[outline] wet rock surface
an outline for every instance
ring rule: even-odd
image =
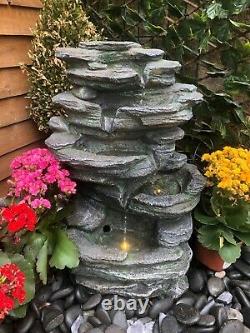
[[[250,307],[246,305],[246,300],[250,301],[250,297],[247,293],[248,278],[241,273],[237,275],[238,279],[230,278],[234,271],[233,278],[237,271],[237,265],[233,265],[223,272],[226,274],[220,274],[223,285],[216,280],[212,281],[216,283],[216,294],[211,296],[211,283],[211,279],[218,278],[218,274],[212,272],[193,261],[188,275],[191,288],[177,300],[166,296],[157,297],[148,299],[145,310],[141,311],[139,298],[136,302],[136,310],[125,308],[114,309],[115,295],[101,295],[76,283],[73,276],[69,278],[68,272],[59,272],[48,285],[37,291],[36,298],[29,307],[26,318],[17,321],[8,319],[0,325],[0,333],[16,332],[21,333],[92,333],[169,333],[242,333],[248,333],[250,329]],[[236,283],[246,288],[240,291],[244,297],[240,299],[235,287]],[[194,293],[194,275],[199,281],[199,287]],[[127,306],[131,300],[127,298],[118,296]],[[103,305],[104,299],[112,306],[106,310]],[[39,300],[36,312],[33,305],[35,301]],[[225,292],[228,300],[222,302],[220,298],[225,298]],[[65,302],[71,296],[71,302]],[[220,285],[220,295],[217,291]],[[229,279],[225,285],[225,278]]]

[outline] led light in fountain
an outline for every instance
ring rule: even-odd
[[[78,184],[80,192],[74,203],[74,211],[68,219],[68,234],[78,245],[81,256],[81,263],[74,272],[77,282],[103,293],[137,297],[146,297],[166,294],[177,297],[187,289],[187,281],[185,274],[188,269],[192,254],[188,241],[192,233],[192,224],[191,211],[197,204],[205,181],[194,165],[187,164],[186,156],[175,151],[175,142],[183,138],[184,132],[179,126],[191,119],[193,106],[201,101],[202,97],[195,86],[175,82],[175,74],[180,68],[180,63],[163,59],[164,51],[156,49],[144,49],[139,44],[131,42],[105,42],[80,43],[79,48],[66,48],[58,49],[57,56],[67,63],[68,76],[73,86],[73,90],[54,96],[54,104],[65,110],[65,116],[51,118],[50,125],[53,133],[46,142],[49,147],[54,150],[60,160],[67,164]]]
[[[128,240],[127,241],[127,236],[124,236],[122,241],[121,243],[121,247],[120,245],[121,250],[125,252],[129,252],[131,250],[131,246]]]

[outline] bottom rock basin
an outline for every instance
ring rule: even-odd
[[[203,184],[203,178],[192,173],[192,166],[186,165],[182,169],[169,174],[157,175],[140,187],[128,201],[126,207],[120,207],[114,197],[108,197],[104,200],[105,186],[98,200],[98,194],[92,193],[93,197],[79,196],[75,201],[72,215],[68,219],[69,230],[68,234],[76,243],[80,251],[81,262],[79,267],[74,270],[77,282],[87,287],[98,291],[103,294],[116,294],[124,296],[143,297],[153,297],[165,294],[175,298],[180,296],[188,287],[185,275],[192,257],[192,252],[187,242],[192,235],[192,219],[190,211],[199,199],[200,188]],[[143,208],[143,212],[138,208],[141,204]]]
[[[81,264],[74,272],[77,282],[91,289],[96,290],[103,294],[116,294],[124,296],[143,297],[152,297],[157,296],[163,293],[176,297],[182,294],[188,287],[185,275],[189,265],[192,255],[191,249],[186,243],[175,247],[160,247],[150,243],[151,247],[144,247],[140,242],[138,243],[135,238],[130,237],[136,235],[128,232],[125,239],[120,233],[120,242],[117,233],[114,238],[114,247],[102,245],[106,243],[107,239],[100,237],[100,244],[92,243],[84,232],[76,229],[69,230],[70,235],[76,242],[80,249],[81,260]],[[119,244],[122,247],[125,241],[128,246],[129,250],[125,251],[118,248]],[[115,236],[112,232],[110,236]]]

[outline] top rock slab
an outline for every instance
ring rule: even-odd
[[[164,51],[160,49],[144,48],[139,44],[130,42],[94,41],[96,42],[82,42],[78,48],[58,48],[56,54],[58,58],[66,62],[67,66],[67,72],[70,82],[77,88],[82,87],[90,89],[94,91],[130,91],[142,90],[146,88],[168,87],[175,83],[175,73],[178,72],[181,66],[179,62],[167,60],[163,59]]]
[[[122,51],[127,50],[133,47],[137,47],[135,48],[141,47],[141,45],[137,43],[128,41],[127,42],[111,41],[93,41],[91,42],[81,42],[79,46],[82,48],[101,50],[108,51]]]
[[[108,50],[97,48],[87,48],[89,47],[81,48],[58,48],[56,51],[56,56],[60,59],[68,63],[69,66],[74,66],[74,68],[76,64],[82,64],[87,62],[88,64],[93,63],[107,64],[118,63],[124,63],[136,61],[148,62],[149,61],[154,61],[162,59],[164,55],[164,51],[157,49],[144,49],[138,46],[123,50],[112,49]]]

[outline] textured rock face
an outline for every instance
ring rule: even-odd
[[[192,232],[192,219],[190,213],[197,203],[204,184],[203,178],[194,166],[187,164],[186,156],[175,152],[175,141],[183,138],[184,132],[178,126],[191,119],[193,106],[202,100],[201,94],[197,92],[195,86],[175,82],[175,74],[180,68],[179,62],[163,60],[164,51],[156,49],[143,49],[140,44],[129,42],[82,42],[78,48],[59,48],[56,55],[67,63],[69,78],[73,85],[73,90],[54,96],[54,103],[65,110],[65,117],[53,117],[49,123],[53,133],[45,142],[71,170],[73,177],[79,181],[80,193],[74,203],[74,211],[68,219],[68,233],[79,247],[81,255],[81,264],[75,271],[78,282],[104,293],[115,293],[127,296],[143,297],[156,296],[163,293],[176,297],[183,293],[187,287],[185,274],[189,266],[192,254],[187,242]],[[120,245],[125,236],[130,245],[130,251],[121,250]]]

